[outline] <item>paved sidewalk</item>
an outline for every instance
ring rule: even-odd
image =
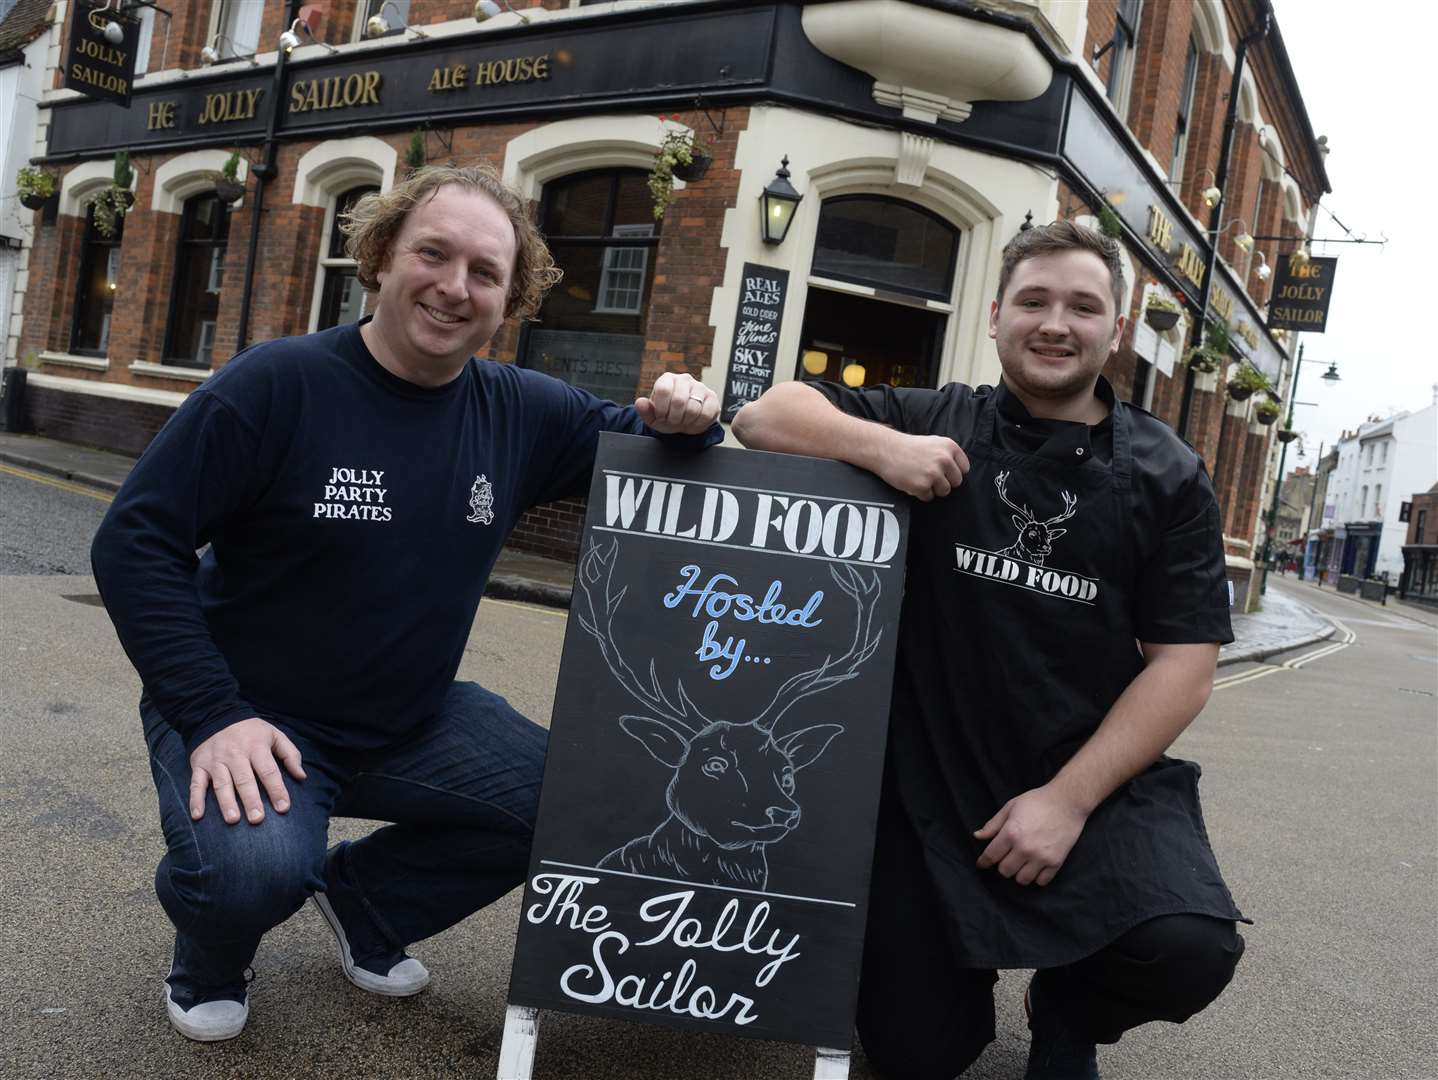
[[[1327,638],[1335,632],[1332,624],[1299,600],[1271,587],[1266,591],[1261,612],[1232,617],[1236,640],[1220,650],[1220,666],[1263,658]],[[39,437],[0,432],[0,461],[111,492],[117,491],[133,465],[133,458]],[[565,608],[569,607],[574,565],[506,548],[502,551],[486,590],[486,595]],[[1391,601],[1384,611],[1411,616],[1438,626],[1438,613]],[[1270,582],[1290,582],[1303,588],[1318,588],[1295,579],[1273,577]],[[1377,608],[1375,603],[1350,598],[1355,602]]]

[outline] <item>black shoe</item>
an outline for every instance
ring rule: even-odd
[[[166,980],[165,1000],[168,1017],[173,1027],[185,1037],[201,1042],[222,1041],[234,1038],[242,1032],[246,1024],[249,1011],[246,986],[253,978],[253,971],[249,968],[240,982],[230,986],[207,989],[188,986],[173,966]]]
[[[403,951],[382,948],[379,952],[366,951],[356,956],[350,935],[346,932],[342,916],[351,918],[351,925],[355,925],[357,901],[337,873],[345,844],[341,842],[330,852],[326,861],[326,877],[328,891],[314,894],[311,899],[336,938],[341,966],[345,977],[354,985],[369,992],[390,996],[402,997],[417,994],[427,986],[431,975],[423,964]]]
[[[1095,1043],[1074,1040],[1058,1026],[1051,1023],[1037,1024],[1033,979],[1025,992],[1024,1005],[1032,1036],[1031,1045],[1024,1080],[1100,1080]]]

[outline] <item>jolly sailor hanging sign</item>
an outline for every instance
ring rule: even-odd
[[[556,697],[537,829],[523,903],[510,992],[511,1004],[603,1015],[682,1028],[845,1048],[851,1039],[906,546],[907,509],[902,498],[869,474],[832,461],[723,449],[680,455],[649,439],[604,434],[594,475]]]

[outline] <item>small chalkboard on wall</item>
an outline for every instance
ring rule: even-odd
[[[740,293],[720,419],[728,424],[742,406],[758,399],[772,385],[789,275],[787,270],[745,262],[742,273]]]
[[[837,462],[720,448],[693,455],[670,451],[651,438],[602,435],[561,664],[534,847],[522,905],[499,1074],[505,1080],[530,1077],[540,1008],[577,1012],[684,1029],[809,1044],[820,1049],[815,1076],[847,1075],[907,539],[906,502],[873,476]]]

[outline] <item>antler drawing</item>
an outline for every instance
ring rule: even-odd
[[[1038,565],[1044,565],[1045,558],[1051,553],[1053,541],[1066,534],[1066,530],[1052,527],[1074,516],[1077,504],[1077,497],[1065,490],[1060,493],[1064,502],[1064,511],[1044,521],[1038,521],[1027,506],[1014,503],[1007,494],[1006,485],[1009,474],[1007,470],[996,475],[995,484],[1001,502],[1019,513],[1011,519],[1020,532],[1015,542],[998,554],[1020,558]]]
[[[628,589],[614,590],[612,580],[618,552],[617,539],[603,552],[592,542],[579,567],[576,615],[581,627],[594,637],[615,680],[651,715],[623,715],[619,726],[643,745],[654,758],[674,771],[664,794],[669,814],[656,829],[611,851],[598,862],[599,867],[720,884],[764,888],[769,874],[765,849],[797,827],[802,811],[794,796],[797,772],[817,759],[844,727],[825,723],[775,737],[778,721],[798,701],[853,679],[877,648],[883,634],[871,625],[881,590],[876,573],[835,564],[830,572],[840,591],[853,601],[856,615],[854,637],[847,651],[785,681],[761,714],[746,722],[708,721],[679,681],[674,700],[661,689],[654,660],[650,660],[648,685],[627,665],[613,636],[614,616]]]

